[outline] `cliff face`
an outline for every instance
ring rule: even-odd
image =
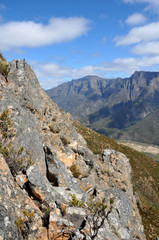
[[[124,139],[153,143],[154,144],[159,144],[158,131],[158,122],[155,117],[159,112],[159,72],[135,72],[131,77],[123,79],[119,78],[113,79],[106,79],[95,76],[88,76],[77,80],[73,80],[70,82],[62,84],[55,88],[47,90],[48,95],[64,110],[69,112],[78,120],[79,120],[87,126],[110,137]],[[148,124],[152,126],[150,130],[146,125],[143,119],[147,119]],[[137,130],[144,125],[144,129],[138,131]],[[136,125],[141,122],[140,126]],[[151,137],[147,137],[148,134]]]
[[[29,151],[32,162],[24,171],[20,171],[13,177],[5,159],[1,153],[0,158],[0,234],[0,239],[28,239],[32,240],[37,239],[68,239],[72,233],[72,239],[83,239],[87,232],[87,239],[93,239],[93,234],[89,229],[93,229],[93,214],[88,208],[86,202],[92,201],[96,203],[96,207],[104,198],[106,204],[103,215],[99,215],[98,223],[103,221],[95,239],[121,240],[122,239],[130,240],[145,239],[144,232],[137,206],[131,182],[131,167],[129,161],[126,156],[111,149],[106,149],[103,153],[101,158],[93,153],[88,149],[85,141],[81,135],[77,133],[74,127],[72,118],[69,114],[62,111],[47,95],[41,88],[33,71],[29,65],[25,61],[17,60],[9,63],[10,71],[6,80],[4,76],[0,75],[0,113],[9,108],[9,113],[16,129],[16,135],[14,138],[14,146],[17,150],[22,146]],[[87,217],[86,226],[82,231],[80,226],[85,216]],[[71,169],[73,165],[77,171]]]

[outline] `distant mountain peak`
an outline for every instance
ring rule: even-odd
[[[47,91],[48,95],[64,110],[71,113],[74,117],[86,125],[101,133],[114,138],[124,138],[126,137],[131,140],[133,139],[146,142],[152,141],[152,138],[145,139],[144,137],[147,132],[143,131],[139,134],[139,130],[131,130],[129,135],[126,130],[130,127],[133,129],[133,126],[150,115],[159,108],[159,72],[141,71],[135,71],[131,76],[123,79],[122,78],[108,79],[96,76],[97,75],[89,75],[71,82],[71,85],[67,83],[51,90]],[[150,122],[151,128],[147,129],[147,130],[151,136],[152,127],[158,126],[159,129],[159,124],[155,121],[155,126],[153,122],[154,117],[152,117]],[[155,130],[154,133],[154,138],[157,144],[159,144],[159,132]]]
[[[86,76],[79,79],[74,79],[78,81],[81,80],[92,80],[105,79],[105,78],[95,75],[86,75]]]
[[[135,71],[132,75],[131,77],[142,77],[151,78],[158,77],[159,73],[159,72],[155,71],[151,72],[152,71]]]

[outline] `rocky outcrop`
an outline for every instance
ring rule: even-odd
[[[0,172],[0,239],[34,239],[40,239],[41,234],[42,232],[44,236],[47,232],[43,226],[42,219],[42,214],[41,212],[29,196],[27,192],[21,189],[15,181],[2,155],[0,155],[0,167],[1,165]],[[46,237],[42,239],[47,239]]]
[[[128,158],[124,155],[111,149],[104,150],[101,160],[98,155],[94,155],[87,147],[86,143],[82,136],[76,132],[73,124],[73,120],[70,114],[63,112],[47,95],[41,88],[33,71],[25,61],[15,60],[9,64],[10,71],[6,81],[5,77],[0,75],[0,112],[8,108],[16,130],[16,135],[14,139],[14,147],[17,149],[22,146],[29,151],[32,161],[25,171],[19,173],[15,176],[12,175],[5,160],[1,154],[0,159],[1,163],[0,176],[0,239],[50,239],[70,239],[84,239],[85,234],[90,239],[95,230],[93,225],[96,218],[90,208],[94,203],[97,208],[102,207],[101,211],[104,215],[99,215],[99,223],[102,223],[97,232],[95,239],[122,240],[120,239],[130,240],[145,239],[144,232],[137,206],[136,201],[131,182],[131,169]],[[85,226],[80,227],[84,220]],[[71,166],[76,166],[73,171]],[[78,174],[74,172],[78,170]],[[99,204],[103,201],[103,205]]]

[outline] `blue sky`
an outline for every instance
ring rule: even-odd
[[[63,82],[89,75],[96,75],[109,78],[130,76],[135,70],[159,71],[159,11],[159,0],[77,0],[33,0],[22,1],[18,0],[6,0],[0,2],[0,49],[7,61],[15,59],[25,59],[33,68],[43,88],[47,89],[58,85]]]

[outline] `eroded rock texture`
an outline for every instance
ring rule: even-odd
[[[0,112],[8,108],[16,130],[16,135],[14,139],[14,144],[16,149],[22,146],[29,151],[32,161],[26,170],[13,177],[4,158],[0,154],[0,239],[50,239],[70,239],[85,239],[81,231],[87,235],[87,239],[91,239],[89,235],[89,227],[92,223],[91,215],[84,203],[89,201],[91,195],[94,201],[100,201],[104,198],[107,205],[105,212],[105,218],[103,223],[94,239],[106,240],[130,240],[145,239],[144,232],[137,206],[131,182],[131,169],[128,158],[124,155],[111,149],[106,149],[103,153],[102,159],[95,155],[87,148],[86,143],[82,136],[77,133],[73,125],[73,120],[70,114],[63,112],[47,95],[41,88],[33,71],[25,61],[15,60],[10,63],[10,71],[7,80],[2,76],[0,76]],[[71,196],[75,196],[83,205],[77,204],[70,204],[71,200]],[[78,175],[70,171],[71,165],[75,165],[78,170]],[[80,226],[86,216],[87,221],[83,229]]]

